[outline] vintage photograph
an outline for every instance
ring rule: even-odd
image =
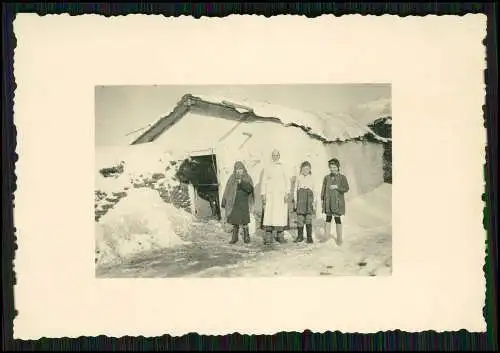
[[[20,339],[99,337],[156,337],[227,336],[237,332],[248,347],[248,336],[275,337],[286,346],[283,332],[305,332],[305,341],[292,346],[307,350],[310,339],[322,332],[342,333],[487,331],[487,275],[492,271],[486,229],[485,163],[488,150],[485,122],[486,62],[485,40],[487,24],[485,15],[447,16],[365,16],[229,15],[224,17],[143,15],[113,16],[38,15],[26,12],[15,17],[13,142],[15,146],[12,203],[13,246],[7,262],[13,265],[14,337]]]
[[[336,276],[390,276],[392,272],[392,133],[391,84],[365,84],[207,85],[95,86],[95,254],[96,278]]]

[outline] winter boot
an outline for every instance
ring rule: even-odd
[[[280,243],[281,244],[283,244],[287,242],[285,238],[284,237],[284,231],[282,230],[277,232],[276,241]]]
[[[331,236],[331,223],[329,222],[325,222],[325,230],[324,228],[325,234],[325,239],[329,239]]]
[[[273,236],[271,231],[267,230],[266,231],[264,235],[264,245],[270,245],[272,242],[273,237],[271,236]]]
[[[341,246],[343,241],[342,236],[342,224],[336,224],[336,229],[337,237],[336,242],[338,246]]]
[[[232,234],[232,238],[230,242],[228,243],[232,244],[235,244],[238,240],[239,231],[239,227],[238,225],[234,225],[233,227]]]
[[[244,226],[243,228],[244,238],[244,243],[248,244],[249,243],[250,243],[249,229],[248,226]]]
[[[302,242],[304,239],[303,234],[304,232],[304,228],[305,227],[301,226],[297,228],[298,235],[296,239],[294,241],[295,243]]]
[[[313,243],[312,232],[312,224],[306,224],[307,239],[307,243]]]

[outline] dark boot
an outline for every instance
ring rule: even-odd
[[[232,234],[232,238],[230,242],[228,243],[232,244],[235,244],[238,240],[239,230],[239,226],[234,224]]]
[[[249,229],[248,226],[244,226],[243,228],[244,238],[244,243],[250,243]]]
[[[302,242],[304,239],[303,235],[304,231],[304,227],[303,226],[299,226],[297,229],[298,235],[296,239],[294,241],[295,243]]]
[[[283,244],[287,242],[285,238],[284,237],[284,230],[283,232],[282,230],[277,232],[276,241],[280,243],[281,244]]]
[[[264,245],[270,245],[272,242],[273,237],[272,232],[267,230],[264,235]]]
[[[313,243],[312,232],[312,224],[306,224],[307,239],[307,243]]]

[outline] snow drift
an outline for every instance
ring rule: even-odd
[[[182,162],[183,156],[175,156],[162,150],[155,144],[145,144],[141,146],[132,146],[99,148],[96,152],[95,187],[95,220],[97,221],[119,202],[131,189],[144,187],[156,190],[165,202],[174,204],[174,206],[188,210],[189,206],[189,197],[186,188],[175,176],[178,166]],[[121,172],[103,175],[102,171],[115,168],[122,165]]]
[[[357,225],[364,228],[370,228],[388,225],[392,224],[392,185],[384,183],[374,190],[352,200],[347,204],[348,210],[347,208],[345,219],[347,223]]]
[[[96,265],[110,264],[141,253],[150,250],[174,247],[187,243],[180,237],[188,231],[192,220],[190,214],[163,201],[156,190],[145,188],[131,190],[116,206],[108,211],[96,224]]]

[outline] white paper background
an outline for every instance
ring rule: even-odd
[[[482,204],[485,133],[483,121],[485,50],[482,41],[487,33],[485,15],[408,17],[386,16],[324,16],[313,19],[295,16],[262,17],[242,16],[196,20],[188,17],[173,18],[143,15],[109,18],[92,15],[80,16],[19,14],[14,22],[17,45],[15,52],[15,123],[18,131],[17,152],[21,157],[16,165],[15,224],[17,231],[15,306],[19,312],[14,329],[16,338],[143,335],[222,334],[233,333],[272,334],[279,331],[315,331],[372,332],[399,329],[406,331],[466,329],[477,332],[486,330],[482,312],[485,295],[484,263],[485,253],[485,232],[482,226]],[[94,277],[94,85],[122,84],[365,83],[390,82],[393,86],[393,277],[375,278],[171,279],[141,279],[99,280]],[[312,299],[297,306],[296,297]]]

